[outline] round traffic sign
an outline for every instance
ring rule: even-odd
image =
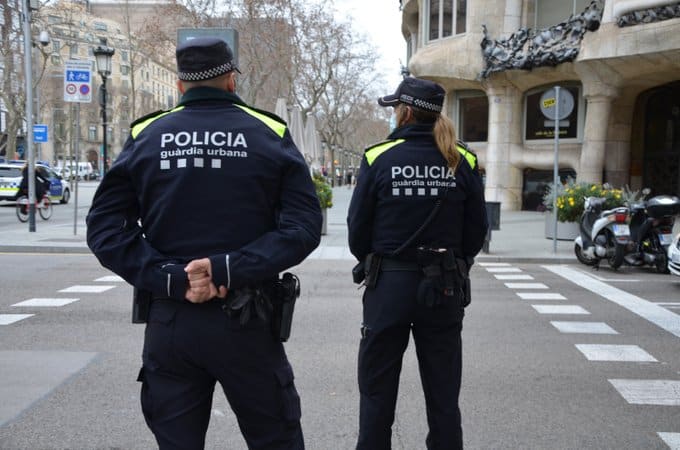
[[[560,88],[559,93],[559,105],[556,105],[556,88],[550,88],[544,92],[540,99],[539,107],[544,116],[551,120],[561,120],[567,118],[572,112],[574,108],[574,97],[566,88]]]
[[[72,95],[76,93],[77,92],[77,88],[75,84],[70,83],[66,85],[65,89],[68,94]]]
[[[90,93],[90,89],[89,85],[85,84],[82,84],[79,90],[81,95],[88,95],[89,91]]]

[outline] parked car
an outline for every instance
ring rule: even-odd
[[[668,260],[668,268],[671,274],[678,276],[680,276],[680,233],[676,235],[671,244],[668,248],[668,254],[667,252]]]
[[[8,200],[12,201],[16,200],[22,178],[22,166],[17,164],[0,164],[0,200]],[[45,165],[40,164],[36,164],[36,170],[41,177],[50,181],[49,196],[52,201],[58,201],[63,204],[69,203],[70,197],[70,186],[64,179],[51,168]]]

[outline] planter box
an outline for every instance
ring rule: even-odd
[[[557,240],[574,240],[579,234],[579,222],[563,222],[557,221]],[[545,213],[545,236],[549,239],[553,239],[554,229],[553,215],[549,213]]]

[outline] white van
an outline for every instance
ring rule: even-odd
[[[75,163],[71,163],[68,161],[59,161],[57,168],[60,173],[66,173],[65,177],[69,176],[71,172],[74,172],[78,178],[78,180],[92,180],[97,178],[97,175],[94,170],[91,163],[86,161],[84,162],[78,162],[77,167],[77,171]]]

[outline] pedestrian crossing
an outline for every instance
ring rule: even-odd
[[[81,298],[67,297],[55,297],[51,298],[31,298],[9,305],[13,308],[38,308],[38,309],[62,307],[79,301]],[[75,285],[64,288],[57,291],[59,293],[65,293],[96,294],[105,292],[115,288],[118,285],[87,284],[89,285]],[[0,314],[0,326],[5,325],[10,325],[35,316],[35,313],[19,314],[10,313],[8,314]],[[116,276],[105,276],[93,280],[93,282],[120,283],[124,282],[123,278]]]
[[[522,300],[529,301],[530,307],[539,314],[557,318],[554,316],[573,316],[572,320],[550,320],[550,324],[559,332],[566,335],[574,335],[581,339],[586,336],[592,336],[596,342],[597,336],[612,335],[612,339],[628,341],[620,344],[584,343],[573,344],[586,360],[594,363],[647,364],[661,364],[658,359],[640,346],[631,341],[636,337],[624,335],[605,322],[594,320],[587,321],[573,319],[591,317],[594,315],[580,304],[565,304],[569,297],[563,293],[552,291],[548,285],[539,281],[519,282],[537,279],[536,274],[529,274],[510,263],[487,263],[481,262],[480,266],[511,290]],[[680,316],[671,311],[677,302],[650,302],[607,284],[600,277],[592,277],[582,272],[566,266],[547,265],[542,267],[552,273],[563,277],[581,288],[585,289],[630,311],[680,338]],[[610,378],[608,382],[628,404],[673,407],[680,407],[680,380],[672,379],[642,379]],[[661,441],[672,450],[680,450],[680,433],[673,430],[659,430],[655,433]]]

